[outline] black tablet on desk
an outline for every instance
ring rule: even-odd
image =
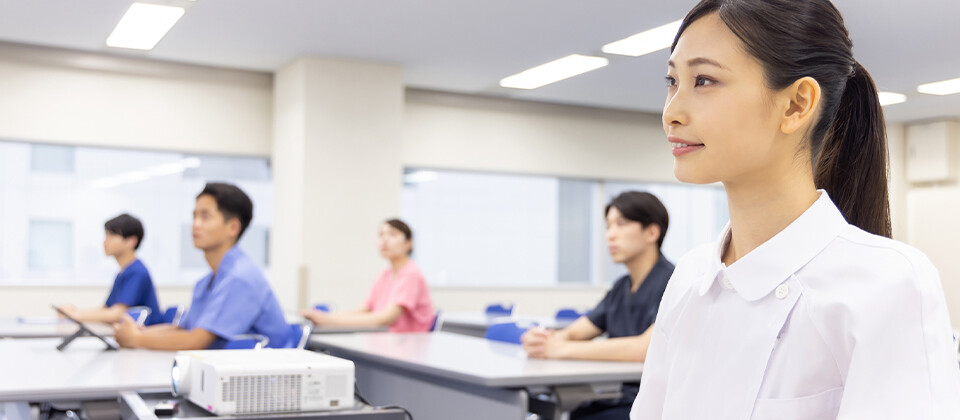
[[[82,336],[92,336],[97,338],[107,346],[107,350],[117,350],[118,348],[113,344],[102,336],[93,331],[82,322],[75,319],[55,305],[51,305],[53,309],[57,311],[60,315],[76,324],[78,327],[78,331],[72,335],[65,338],[61,344],[56,347],[60,352],[65,348],[75,339]]]

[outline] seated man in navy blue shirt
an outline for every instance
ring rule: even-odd
[[[239,239],[251,222],[253,215],[253,204],[247,195],[234,185],[219,183],[208,183],[196,199],[192,229],[194,245],[202,250],[212,272],[196,284],[191,305],[178,327],[167,324],[140,329],[128,317],[114,329],[116,341],[123,347],[136,347],[160,350],[222,349],[232,337],[242,334],[259,334],[269,338],[268,347],[283,346],[289,330],[280,305],[270,286],[258,267],[237,245]]]
[[[608,248],[613,261],[625,265],[630,273],[618,279],[601,302],[587,315],[581,317],[562,330],[552,331],[532,327],[522,337],[522,344],[530,357],[593,360],[644,361],[653,331],[653,326],[666,285],[674,270],[674,265],[661,254],[660,248],[667,231],[669,219],[666,207],[650,193],[632,191],[619,194],[605,209]],[[623,388],[623,397],[615,400],[598,401],[581,406],[571,414],[573,419],[627,419],[638,390],[638,384],[626,384]],[[604,333],[609,337],[604,340],[592,340]]]
[[[120,272],[116,277],[109,295],[103,307],[87,309],[77,309],[71,305],[63,305],[59,308],[76,320],[112,323],[120,321],[129,307],[138,306],[148,307],[151,312],[145,323],[148,325],[160,322],[162,315],[160,311],[156,292],[147,268],[136,256],[136,251],[142,242],[144,235],[144,229],[141,222],[136,218],[127,214],[121,214],[105,223],[104,251],[107,256],[114,257],[120,267]]]

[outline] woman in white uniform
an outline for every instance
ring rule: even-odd
[[[716,243],[697,248],[681,258],[663,296],[638,395],[630,419],[960,419],[960,369],[938,271],[920,251],[890,239],[885,127],[874,81],[852,55],[852,44],[838,10],[827,0],[703,0],[686,16],[671,50],[663,124],[675,158],[675,174],[680,181],[699,184],[722,182],[728,195],[730,222]]]

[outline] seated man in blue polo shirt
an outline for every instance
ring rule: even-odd
[[[194,245],[203,251],[212,273],[200,280],[195,286],[192,304],[178,328],[169,324],[139,329],[128,317],[115,328],[115,338],[120,346],[167,350],[218,349],[224,347],[228,340],[239,334],[260,334],[269,338],[268,347],[284,344],[288,329],[281,307],[269,284],[251,259],[237,247],[237,242],[252,220],[253,206],[248,196],[234,185],[219,183],[208,183],[196,199],[192,230]]]
[[[149,325],[159,323],[162,318],[155,289],[146,266],[137,258],[136,253],[144,237],[144,229],[140,220],[128,214],[122,214],[105,222],[104,226],[105,230],[104,249],[105,254],[115,259],[120,268],[104,306],[97,308],[78,309],[69,304],[58,307],[65,313],[76,320],[111,323],[118,322],[130,307],[141,306],[149,308],[151,312],[144,324]]]
[[[669,218],[667,210],[657,198],[650,193],[631,191],[619,195],[606,207],[607,243],[613,261],[625,265],[629,272],[617,281],[598,305],[587,315],[581,317],[562,330],[552,331],[536,328],[529,329],[521,338],[523,346],[530,357],[593,360],[644,361],[653,331],[653,326],[666,285],[674,270],[674,265],[659,252],[668,227]],[[638,383],[623,385],[623,398],[591,402],[577,408],[571,415],[572,419],[588,420],[628,419],[631,407],[638,391]],[[604,333],[609,337],[604,340],[592,340]]]

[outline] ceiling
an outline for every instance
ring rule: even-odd
[[[154,59],[270,72],[303,55],[333,56],[402,64],[408,87],[531,100],[660,113],[663,105],[666,50],[636,58],[609,55],[610,66],[531,91],[520,91],[498,87],[499,79],[573,53],[600,55],[602,45],[680,18],[695,4],[694,0],[265,0],[197,0],[167,36],[150,53],[130,52],[105,47],[105,40],[133,0],[0,0],[0,41],[145,57]],[[885,107],[888,121],[907,121],[960,116],[960,95],[940,97],[915,93],[918,84],[960,77],[960,0],[834,0],[846,20],[855,44],[855,56],[873,75],[881,89],[908,94],[907,103]]]

